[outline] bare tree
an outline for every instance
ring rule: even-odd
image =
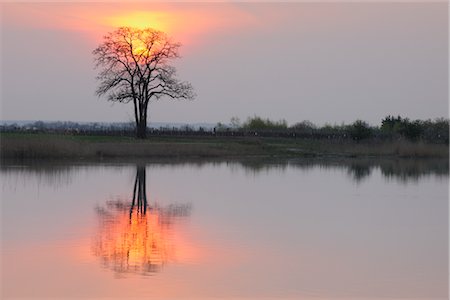
[[[99,71],[97,78],[100,82],[95,94],[99,96],[107,95],[108,101],[126,103],[133,102],[136,127],[136,137],[141,138],[146,138],[147,118],[147,112],[150,101],[159,99],[164,96],[174,99],[193,99],[195,95],[192,85],[187,82],[180,81],[176,76],[176,69],[168,63],[173,59],[179,58],[179,49],[181,44],[172,42],[165,33],[150,28],[144,29],[138,29],[122,27],[105,35],[102,43],[93,51],[95,66]]]

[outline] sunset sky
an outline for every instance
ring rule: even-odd
[[[448,116],[448,6],[447,2],[435,3],[173,3],[168,4],[156,3],[5,3],[1,4],[1,120],[39,120],[114,121],[125,122],[133,120],[132,104],[113,104],[95,96],[96,83],[92,52],[101,41],[103,35],[119,26],[150,27],[167,32],[174,40],[182,42],[181,59],[175,62],[180,79],[192,82],[198,96],[192,102],[161,100],[150,105],[150,122],[228,122],[234,115],[244,120],[249,116],[257,115],[274,119],[286,119],[289,124],[308,119],[316,124],[350,122],[361,118],[376,126],[388,114],[424,119]]]

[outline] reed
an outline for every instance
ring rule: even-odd
[[[368,141],[359,143],[351,141],[335,141],[308,139],[280,138],[234,137],[190,137],[180,138],[176,137],[152,138],[141,140],[126,137],[53,135],[49,134],[1,134],[0,139],[0,154],[2,158],[29,159],[60,158],[127,157],[238,157],[245,156],[300,157],[332,156],[341,157],[374,157],[449,158],[449,147],[445,144],[434,144],[404,140],[396,141]]]

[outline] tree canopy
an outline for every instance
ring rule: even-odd
[[[137,137],[144,138],[146,134],[148,105],[150,101],[166,97],[174,99],[193,99],[195,95],[192,85],[188,82],[177,79],[176,68],[169,64],[172,60],[180,57],[179,53],[180,43],[173,42],[165,33],[150,28],[144,29],[138,29],[122,27],[104,36],[102,43],[93,51],[95,66],[99,71],[97,79],[100,83],[96,91],[97,96],[106,96],[109,101],[126,103],[133,102],[134,110]]]

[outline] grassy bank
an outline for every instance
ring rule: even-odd
[[[246,157],[250,156],[287,157],[316,157],[327,156],[350,157],[401,157],[424,158],[448,158],[449,152],[448,145],[405,141],[386,141],[382,142],[370,141],[364,142],[320,140],[285,138],[237,137],[153,137],[146,140],[138,140],[129,137],[109,136],[82,136],[47,134],[29,134],[5,133],[1,135],[0,146],[2,158],[70,158],[145,157],[149,158],[168,157]]]

